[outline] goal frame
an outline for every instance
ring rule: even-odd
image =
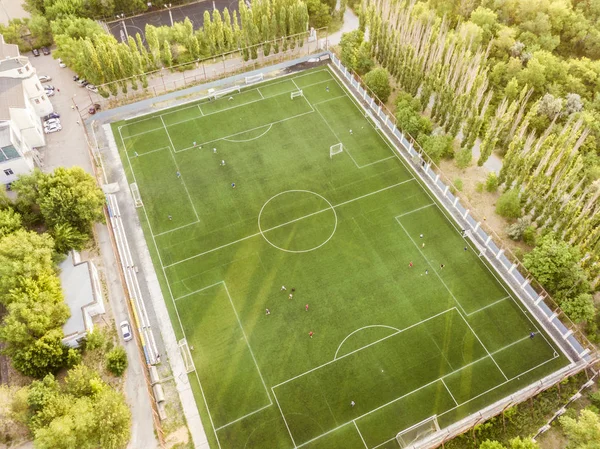
[[[295,98],[299,97],[303,97],[303,91],[301,88],[300,90],[291,92],[290,94],[290,98],[293,100]]]
[[[262,81],[264,80],[264,76],[262,72],[260,74],[245,77],[245,83],[246,85],[251,84]]]
[[[143,202],[136,182],[130,184],[130,189],[132,197],[134,201],[135,207],[141,207],[143,206]]]
[[[437,420],[437,415],[433,415],[425,419],[399,432],[396,436],[396,441],[402,449],[413,447],[414,444],[425,437],[440,430],[439,424]],[[423,428],[423,430],[419,430],[419,428]]]
[[[343,145],[341,142],[330,146],[330,159],[332,159],[334,155],[342,153],[344,149]]]
[[[209,98],[213,100],[215,100],[233,92],[240,93],[241,91],[240,86],[236,85],[234,86],[210,93]]]
[[[178,341],[178,345],[185,367],[186,373],[190,373],[195,371],[196,369],[186,337]]]

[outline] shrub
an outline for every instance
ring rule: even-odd
[[[113,349],[106,354],[106,368],[112,373],[117,376],[121,376],[124,372],[128,366],[127,355],[123,347],[120,346]]]
[[[510,218],[515,219],[521,217],[520,193],[516,190],[512,189],[503,193],[498,200],[496,206],[496,212],[500,215],[506,218]]]
[[[527,227],[523,233],[523,241],[527,244],[533,246],[535,246],[537,237],[537,233],[536,229],[532,226],[531,225]]]
[[[102,332],[98,331],[93,331],[88,333],[85,340],[84,345],[84,349],[92,351],[96,349],[104,347],[106,343],[106,337]]]
[[[498,178],[495,172],[490,172],[487,177],[485,186],[487,191],[489,192],[493,192],[497,191],[499,182],[498,183]]]
[[[462,179],[458,178],[456,178],[453,182],[453,183],[455,187],[458,191],[462,191],[463,189],[463,183]]]
[[[465,148],[467,149],[462,149],[457,152],[455,158],[455,163],[458,168],[464,169],[470,166],[472,161],[472,152],[470,148]],[[483,183],[482,185],[482,192],[483,190]]]
[[[364,80],[365,84],[371,89],[380,100],[385,103],[388,99],[391,93],[391,88],[389,80],[389,74],[387,70],[382,68],[377,68],[372,70],[365,75]]]
[[[482,193],[484,191],[485,185],[483,182],[478,182],[476,185],[475,189],[477,193]]]
[[[531,221],[529,217],[521,217],[514,223],[510,225],[506,228],[506,232],[509,237],[513,240],[517,241],[522,239],[528,227],[530,227]]]

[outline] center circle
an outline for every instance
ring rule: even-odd
[[[321,195],[307,190],[288,190],[279,193],[267,200],[260,210],[258,217],[258,227],[260,233],[267,243],[282,251],[292,253],[303,253],[315,250],[326,244],[333,236],[337,228],[338,218],[333,205]],[[293,231],[304,231],[307,240],[305,248],[292,248],[294,237],[289,230],[291,225]],[[314,238],[313,234],[320,234],[325,220],[332,228],[331,233],[316,241],[311,242]],[[278,241],[286,237],[288,245]],[[302,224],[302,228],[296,228],[297,224]],[[270,238],[266,236],[270,233]]]

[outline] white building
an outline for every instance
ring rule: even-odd
[[[38,158],[35,148],[45,145],[45,136],[43,130],[41,118],[53,111],[53,107],[27,57],[20,56],[18,46],[5,43],[2,35],[0,35],[0,186],[14,181],[19,175],[28,173],[34,168],[34,159]]]
[[[104,304],[101,285],[97,269],[91,261],[82,261],[79,253],[72,251],[66,260],[59,265],[61,283],[65,298],[65,302],[71,311],[71,315],[63,327],[64,334],[63,343],[71,347],[78,347],[80,343],[94,327],[92,318],[97,315],[105,313]]]

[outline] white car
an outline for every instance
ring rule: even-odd
[[[43,122],[44,126],[45,127],[52,126],[50,125],[60,124],[60,119],[56,118],[51,118],[53,119],[49,119]]]
[[[66,67],[66,65],[62,60],[61,58],[58,59],[59,67],[64,68]]]
[[[96,86],[92,84],[89,84],[85,86],[86,88],[87,89],[95,93],[98,93],[98,90]]]
[[[45,92],[48,97],[54,96],[55,95],[55,91],[48,89],[46,89]]]
[[[60,123],[54,123],[44,127],[44,132],[47,134],[57,132],[62,130],[62,125],[61,127]]]
[[[125,342],[132,340],[133,336],[131,330],[130,324],[125,320],[120,323],[119,327],[120,327],[123,338]]]
[[[50,76],[46,75],[42,75],[38,76],[39,81],[43,83],[51,81],[53,79]]]

